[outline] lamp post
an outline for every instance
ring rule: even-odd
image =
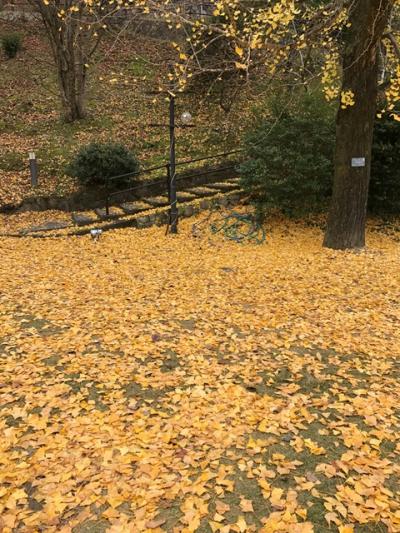
[[[169,125],[167,126],[169,129],[169,161],[167,166],[168,172],[168,197],[170,206],[169,225],[170,232],[173,234],[178,234],[178,212],[177,201],[176,178],[176,138],[175,131],[177,127],[183,128],[193,127],[192,123],[192,116],[188,111],[182,112],[181,119],[182,124],[177,125],[175,118],[176,113],[175,102],[176,98],[174,92],[168,91],[169,109]],[[166,127],[166,124],[150,124],[151,127]]]
[[[176,178],[176,154],[175,131],[176,127],[175,120],[175,96],[173,93],[169,93],[169,127],[170,137],[169,160],[169,186],[170,218],[170,230],[172,234],[178,234],[178,214],[177,201]],[[184,111],[181,116],[182,125],[179,127],[191,127],[192,116],[188,111]]]
[[[170,213],[170,231],[173,235],[178,233],[178,213],[177,202],[176,179],[176,162],[175,139],[175,96],[171,93],[169,93],[169,132],[170,136],[169,159],[169,191]]]

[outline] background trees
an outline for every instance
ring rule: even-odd
[[[91,61],[105,32],[113,17],[119,10],[119,6],[104,0],[98,0],[91,2],[83,0],[29,0],[30,4],[40,13],[50,45],[57,70],[57,74],[64,119],[69,122],[85,118],[87,114],[86,103],[86,90],[87,72]]]
[[[332,202],[324,242],[325,246],[339,249],[364,247],[365,241],[365,227],[371,164],[372,142],[380,79],[384,82],[389,109],[399,97],[399,68],[396,60],[399,50],[396,37],[392,32],[391,23],[395,14],[396,0],[339,0],[310,2],[289,0],[278,0],[265,3],[236,0],[214,0],[213,15],[191,22],[179,9],[172,12],[178,24],[184,24],[189,34],[190,49],[189,54],[177,46],[180,53],[176,71],[182,84],[202,65],[198,60],[200,46],[205,49],[204,39],[208,36],[210,44],[222,35],[231,42],[231,48],[235,53],[235,58],[226,64],[225,69],[236,68],[248,79],[256,69],[264,68],[273,76],[279,71],[285,79],[290,73],[292,82],[308,85],[318,74],[323,81],[328,99],[339,97],[336,136],[335,169]],[[314,53],[324,57],[320,71],[310,70],[306,59]],[[153,8],[171,17],[171,9],[150,2]]]
[[[217,94],[222,108],[228,113],[241,91],[252,96],[274,91],[289,95],[322,87],[328,100],[336,101],[337,109],[336,145],[333,197],[324,244],[333,248],[360,247],[364,245],[366,210],[370,177],[372,135],[376,112],[387,111],[386,117],[400,121],[395,109],[400,93],[398,0],[374,0],[366,4],[360,0],[213,0],[203,9],[198,9],[198,3],[152,0],[138,0],[134,2],[94,0],[29,0],[41,13],[57,67],[59,85],[65,120],[71,122],[86,116],[85,98],[87,75],[102,36],[118,20],[118,32],[139,12],[156,26],[161,22],[172,31],[158,47],[170,51],[162,61],[172,69],[158,68],[158,75],[153,77],[151,90],[183,91],[189,87],[198,95]],[[120,83],[120,71],[111,81]],[[123,91],[129,89],[129,80]]]

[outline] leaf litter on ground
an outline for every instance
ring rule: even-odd
[[[236,244],[206,230],[194,239],[191,232],[192,221],[185,220],[178,236],[165,236],[162,228],[112,231],[95,243],[88,236],[45,240],[1,238],[0,291],[0,530],[7,532],[220,532],[304,533],[400,531],[399,356],[399,234],[368,231],[369,248],[360,254],[321,249],[321,229],[281,220],[272,225],[264,245]]]

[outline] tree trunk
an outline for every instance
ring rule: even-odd
[[[77,57],[79,50],[72,49],[72,44],[68,43],[65,51],[58,50],[56,59],[58,66],[58,75],[61,99],[62,103],[64,118],[65,122],[71,122],[82,119],[86,117],[85,98],[85,86],[86,78],[85,67],[81,59]]]
[[[90,48],[83,35],[82,24],[80,19],[81,13],[70,18],[65,22],[61,21],[58,16],[59,5],[54,4],[46,5],[40,0],[30,0],[31,4],[35,6],[41,14],[52,50],[54,61],[57,67],[58,82],[64,119],[67,122],[72,122],[86,117],[85,99],[86,79],[86,48]]]
[[[59,41],[54,48],[55,50],[55,58],[58,68],[58,74],[61,97],[65,121],[70,122],[82,119],[86,117],[85,102],[85,87],[86,75],[83,55],[83,46],[82,35],[79,26],[78,20],[72,19],[68,23],[61,26],[59,33]]]
[[[335,171],[332,202],[323,246],[336,249],[362,248],[365,244],[365,232],[369,183],[370,179],[372,143],[378,91],[379,61],[378,57],[380,41],[387,25],[395,0],[353,0],[349,16],[350,27],[344,36],[342,92],[353,91],[355,104],[344,109],[341,104],[337,113],[336,134]],[[365,166],[351,166],[356,164],[362,164],[365,158]],[[353,159],[360,159],[357,163]]]

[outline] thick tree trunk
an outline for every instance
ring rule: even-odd
[[[378,56],[380,41],[387,25],[395,0],[352,0],[349,17],[351,25],[344,37],[342,92],[353,91],[355,104],[344,109],[340,106],[337,116],[335,171],[332,202],[323,246],[336,249],[362,248],[365,244],[365,232],[369,183],[370,179],[372,141],[378,90],[379,62]],[[365,159],[365,166],[351,166],[356,164],[355,159],[359,159],[358,165]]]

